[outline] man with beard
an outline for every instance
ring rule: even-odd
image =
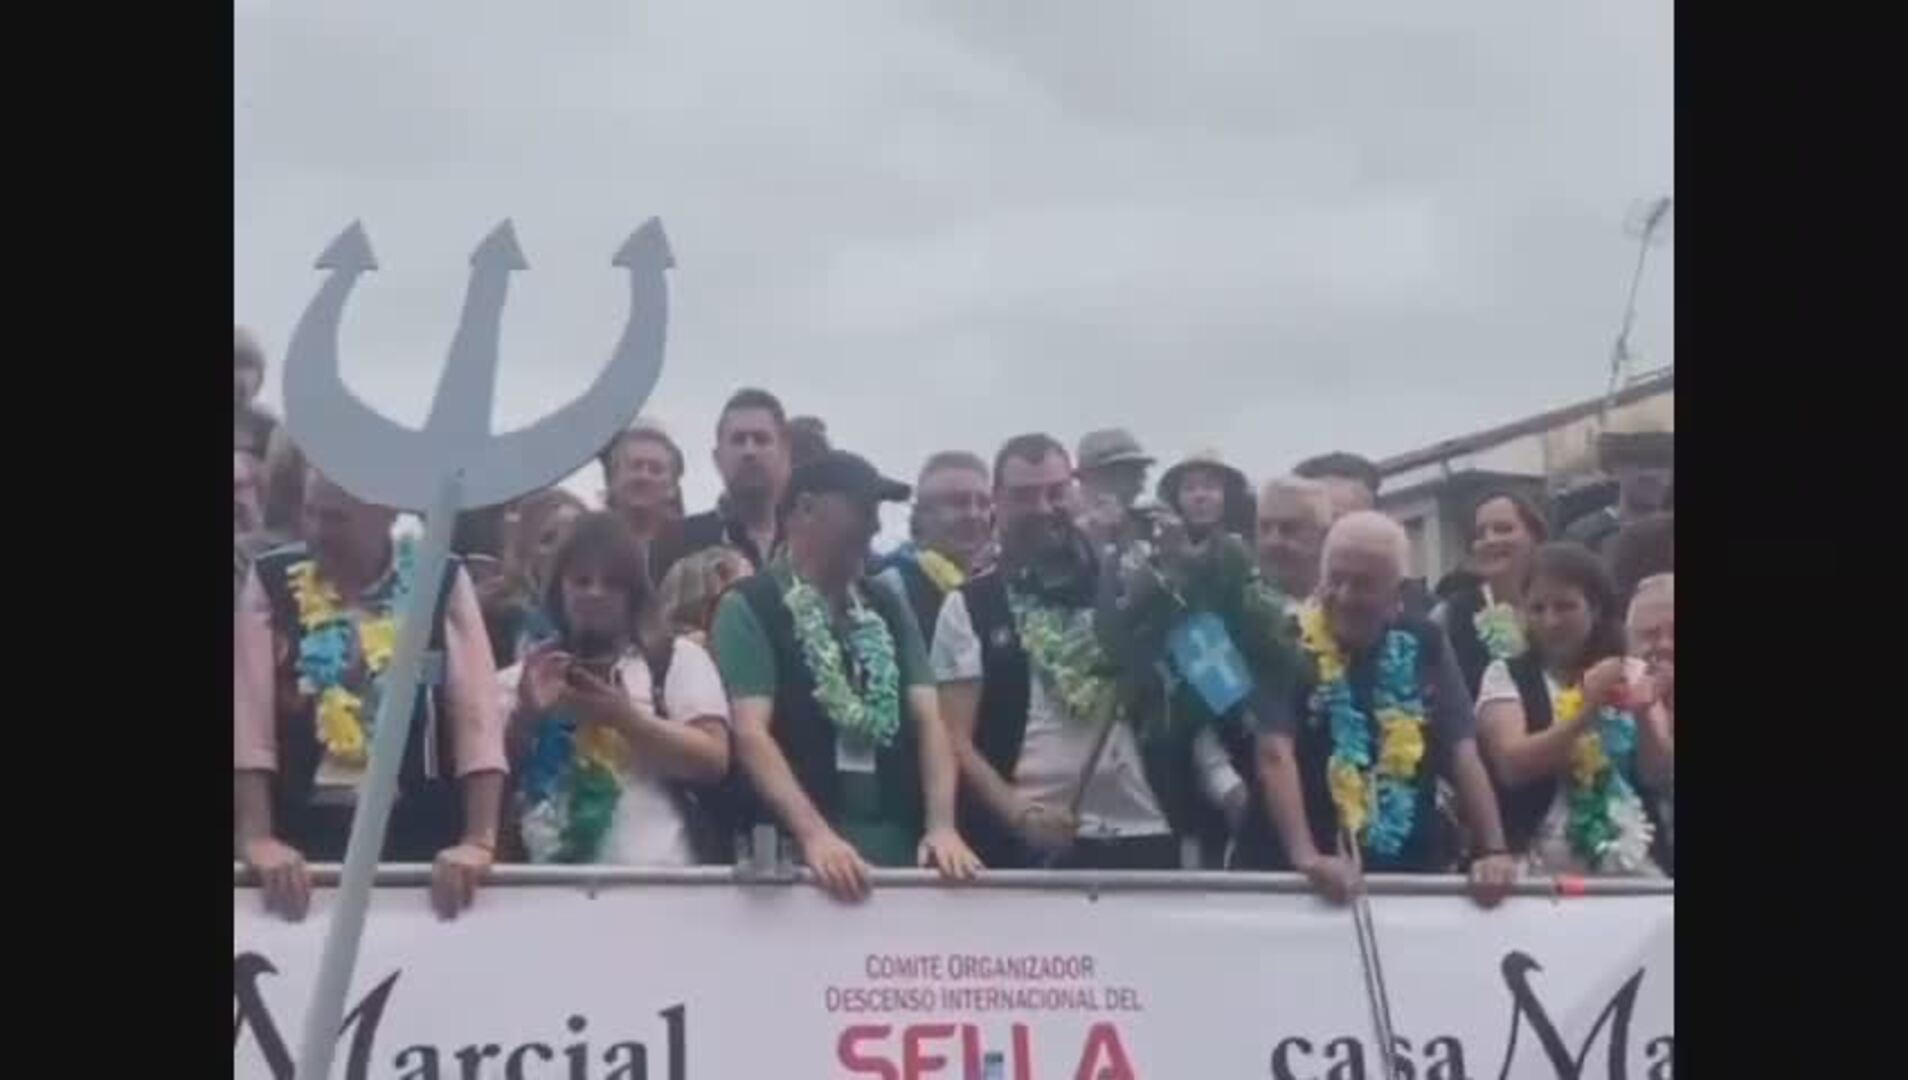
[[[413,547],[392,541],[393,511],[365,504],[313,470],[304,484],[306,542],[273,550],[256,560],[241,591],[234,640],[235,820],[238,855],[259,875],[268,909],[297,921],[308,909],[311,883],[305,860],[342,861],[363,777],[379,697],[396,644],[396,616],[411,588],[429,589],[436,598],[426,670],[436,672],[421,689],[399,770],[398,789],[381,859],[394,862],[433,862],[432,900],[446,918],[469,906],[494,857],[506,760],[492,656],[471,580],[454,560],[441,582],[415,582]]]
[[[1261,573],[1287,597],[1291,612],[1296,615],[1298,606],[1315,591],[1320,573],[1323,541],[1332,519],[1332,505],[1325,485],[1298,477],[1280,477],[1267,482],[1261,493],[1257,514],[1257,555]]]
[[[678,541],[661,544],[652,555],[651,575],[659,582],[678,558],[724,544],[741,552],[758,572],[773,553],[777,537],[776,510],[790,475],[790,441],[786,414],[778,398],[766,391],[751,388],[738,391],[726,403],[718,421],[714,461],[724,481],[724,492],[715,509],[683,520]]]
[[[1066,449],[1046,434],[1030,434],[1009,440],[994,460],[994,485],[1002,542],[1001,562],[948,597],[937,622],[932,651],[941,702],[969,793],[963,829],[989,866],[1024,867],[1041,863],[1068,868],[1179,868],[1181,853],[1146,772],[1134,732],[1119,718],[1117,677],[1096,633],[1094,608],[1104,599],[1099,564],[1090,542],[1070,518],[1077,499]]]
[[[671,437],[654,421],[640,420],[617,437],[599,458],[605,474],[605,507],[624,521],[651,564],[681,526],[675,509],[680,503],[680,484],[684,471],[684,456]],[[650,566],[653,582],[659,582],[667,567]]]
[[[1478,749],[1472,705],[1452,650],[1441,631],[1426,620],[1399,614],[1399,592],[1410,543],[1401,526],[1376,511],[1358,511],[1337,520],[1326,537],[1319,595],[1300,613],[1301,647],[1311,662],[1295,693],[1261,712],[1257,764],[1269,811],[1255,826],[1270,825],[1282,851],[1269,868],[1303,872],[1323,896],[1342,903],[1358,890],[1363,873],[1443,873],[1453,853],[1435,801],[1440,773],[1452,783],[1467,834],[1479,843],[1469,870],[1474,898],[1487,907],[1503,899],[1517,867],[1507,852],[1497,801]],[[1241,841],[1242,850],[1277,852],[1277,848]]]
[[[979,865],[955,828],[956,771],[918,628],[902,600],[889,589],[870,586],[863,577],[882,502],[906,500],[910,488],[885,478],[856,454],[832,451],[794,471],[781,507],[788,543],[764,571],[734,586],[719,604],[710,638],[730,697],[738,755],[757,796],[743,814],[746,822],[778,821],[791,834],[821,886],[839,899],[859,899],[867,892],[869,866],[935,865],[946,878],[969,878]]]
[[[919,475],[915,503],[910,521],[912,540],[881,561],[877,579],[899,591],[908,600],[926,641],[932,634],[946,595],[961,587],[978,569],[987,552],[993,528],[993,504],[987,465],[977,455],[964,451],[944,451],[931,456]]]

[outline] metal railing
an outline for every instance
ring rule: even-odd
[[[969,883],[949,884],[929,870],[885,869],[871,872],[875,888],[999,889],[1074,892],[1092,895],[1121,892],[1167,892],[1305,894],[1314,890],[1303,874],[1193,871],[988,870]],[[804,868],[762,871],[749,865],[672,868],[524,865],[496,865],[486,882],[487,887],[570,887],[592,891],[641,886],[787,887],[812,882],[812,874]],[[1510,888],[1513,895],[1542,897],[1674,895],[1673,882],[1668,879],[1531,877],[1519,881]],[[1366,891],[1373,895],[1434,896],[1467,894],[1469,882],[1459,875],[1378,875],[1365,878]],[[428,884],[432,868],[423,864],[383,864],[377,869],[377,886],[410,887]],[[314,864],[311,869],[315,885],[337,885],[340,871],[338,864]],[[253,873],[235,862],[235,886],[256,885]]]

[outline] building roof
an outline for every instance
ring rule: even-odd
[[[1468,435],[1446,440],[1379,461],[1377,466],[1381,476],[1388,476],[1462,455],[1475,453],[1520,437],[1547,431],[1595,414],[1605,406],[1605,398],[1599,396]],[[1619,390],[1608,402],[1611,407],[1626,405],[1673,389],[1674,373],[1672,369],[1640,380]]]

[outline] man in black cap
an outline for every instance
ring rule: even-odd
[[[1668,432],[1612,433],[1603,433],[1598,440],[1599,465],[1617,484],[1617,502],[1575,520],[1565,529],[1565,539],[1579,542],[1608,559],[1610,545],[1621,529],[1643,518],[1667,510],[1673,473],[1673,434]]]
[[[869,866],[934,865],[946,878],[969,878],[980,865],[955,828],[956,763],[938,712],[936,693],[919,629],[900,597],[863,579],[881,503],[908,500],[910,487],[881,476],[865,459],[843,451],[830,451],[794,470],[779,509],[786,545],[763,572],[734,587],[718,606],[710,638],[731,700],[737,753],[756,793],[742,815],[749,824],[777,820],[791,835],[823,888],[840,899],[858,899],[867,892]]]

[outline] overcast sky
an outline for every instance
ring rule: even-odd
[[[421,423],[454,329],[472,248],[499,219],[512,217],[531,268],[511,280],[496,423],[519,427],[578,393],[607,359],[626,313],[628,279],[608,259],[646,216],[662,217],[677,256],[666,369],[649,407],[685,443],[689,507],[706,507],[720,486],[708,457],[716,409],[733,388],[759,383],[904,480],[935,449],[991,451],[1009,434],[1044,428],[1071,444],[1088,427],[1127,424],[1162,460],[1214,445],[1257,479],[1327,448],[1384,456],[1601,392],[1636,247],[1623,225],[1641,199],[1672,192],[1672,5],[1660,2],[1208,2],[813,0],[743,3],[451,0],[235,4],[235,319],[256,330],[273,361],[264,398],[276,407],[282,346],[321,278],[311,262],[344,225],[362,218],[382,266],[354,294],[342,330],[345,378],[402,423]],[[1673,244],[1652,253],[1634,335],[1642,369],[1673,361]]]

